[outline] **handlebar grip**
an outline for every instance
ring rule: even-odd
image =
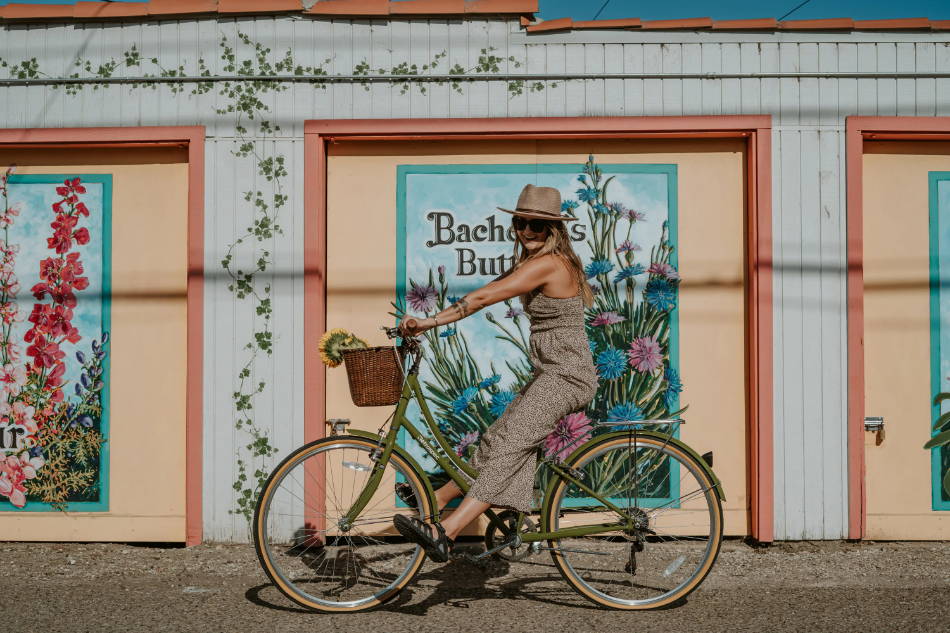
[[[413,318],[409,318],[404,321],[405,326],[410,329],[414,330],[418,327],[418,323],[417,319]]]

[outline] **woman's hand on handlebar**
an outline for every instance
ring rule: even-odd
[[[434,326],[433,320],[429,318],[419,318],[405,315],[398,326],[400,334],[404,336],[415,336],[429,329]]]

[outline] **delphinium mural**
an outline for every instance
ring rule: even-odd
[[[63,510],[68,502],[99,501],[99,457],[104,438],[101,432],[102,400],[109,334],[96,332],[93,338],[79,330],[76,316],[77,294],[90,287],[78,247],[90,243],[90,229],[83,225],[91,213],[81,198],[87,190],[78,176],[53,186],[58,200],[52,204],[51,234],[45,237],[46,256],[40,260],[30,291],[35,301],[29,314],[22,314],[17,299],[20,288],[15,265],[24,244],[13,243],[11,229],[22,214],[43,212],[10,202],[12,166],[4,172],[0,185],[2,240],[0,244],[0,365],[0,496],[18,510],[37,500]],[[17,324],[25,321],[27,329],[20,339]],[[78,375],[78,379],[70,385],[66,375]],[[74,353],[69,357],[63,347],[69,347]]]
[[[588,231],[584,242],[574,247],[586,264],[585,272],[595,294],[595,304],[586,310],[586,331],[601,385],[587,409],[571,413],[560,420],[541,448],[548,459],[562,460],[585,440],[612,429],[596,423],[600,421],[631,421],[676,417],[686,409],[679,406],[679,395],[683,388],[676,365],[675,349],[671,350],[680,277],[677,271],[668,221],[664,220],[651,245],[640,246],[641,226],[650,220],[647,214],[611,197],[612,176],[606,176],[591,155],[576,178],[578,184],[573,199],[564,199],[562,212],[581,219],[586,215]],[[422,384],[443,431],[459,455],[470,457],[482,434],[502,413],[533,375],[528,352],[528,319],[518,299],[506,301],[503,310],[487,309],[464,321],[426,331],[428,358],[421,373]],[[406,308],[411,314],[435,314],[458,299],[447,279],[445,265],[439,265],[422,279],[409,279],[405,294]],[[470,339],[466,332],[472,319],[485,319],[494,329],[496,342]],[[517,352],[498,361],[480,362],[473,353],[473,344],[483,351],[486,346],[501,345]],[[655,496],[664,496],[670,479],[662,473],[663,464],[642,465],[643,482],[650,482],[650,470],[657,472]],[[602,490],[610,487],[612,473],[602,473],[595,485]]]

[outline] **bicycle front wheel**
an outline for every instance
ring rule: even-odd
[[[695,458],[663,438],[631,434],[624,437],[606,438],[570,458],[567,465],[583,475],[579,481],[609,501],[619,512],[592,497],[578,486],[564,479],[558,479],[542,513],[550,531],[596,524],[626,522],[631,528],[597,535],[565,538],[549,541],[554,562],[566,580],[581,594],[602,606],[627,610],[659,608],[683,598],[697,587],[709,572],[718,554],[722,538],[722,509],[715,483]]]
[[[259,497],[253,526],[256,551],[264,571],[281,592],[298,604],[323,612],[352,612],[370,609],[393,597],[412,580],[423,564],[424,554],[421,548],[400,538],[391,523],[396,512],[424,518],[434,512],[420,474],[394,451],[386,466],[379,486],[361,513],[350,523],[343,518],[363,491],[376,463],[374,450],[381,447],[375,441],[351,436],[327,438],[305,446],[288,456],[272,473]]]

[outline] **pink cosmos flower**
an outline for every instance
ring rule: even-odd
[[[3,397],[16,394],[26,383],[26,371],[23,365],[9,363],[0,368],[0,388],[3,392]]]
[[[26,503],[26,489],[23,482],[36,477],[37,472],[46,462],[40,457],[29,458],[27,453],[17,457],[12,455],[0,460],[0,495],[7,497],[14,506],[20,508],[24,507]]]
[[[651,372],[663,365],[663,355],[659,344],[654,335],[649,337],[641,337],[634,339],[627,353],[628,355],[629,364],[638,372]]]
[[[554,429],[544,440],[544,451],[546,456],[562,461],[578,447],[590,438],[592,429],[591,421],[582,411],[566,415],[557,422]]]
[[[649,273],[663,276],[671,280],[676,280],[680,279],[679,274],[674,267],[667,263],[661,262],[653,262],[648,270]]]
[[[590,325],[595,327],[602,326],[611,325],[625,321],[625,317],[619,315],[613,311],[603,312],[593,319]]]
[[[627,219],[631,222],[641,221],[645,220],[645,213],[631,209],[626,209],[623,213],[619,214],[623,217]]]

